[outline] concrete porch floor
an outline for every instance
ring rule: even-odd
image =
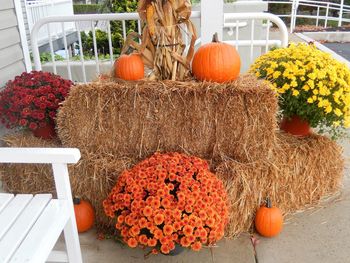
[[[254,263],[254,254],[249,235],[241,235],[238,239],[232,240],[225,239],[220,241],[215,248],[205,248],[198,252],[194,252],[187,249],[177,256],[151,255],[146,258],[144,256],[146,252],[138,248],[132,249],[124,245],[111,240],[97,240],[95,231],[93,229],[88,233],[80,234],[80,239],[84,263],[130,263],[146,262],[155,263],[185,263],[189,262],[193,263],[202,262],[241,262]]]

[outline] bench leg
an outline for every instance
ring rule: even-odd
[[[82,258],[78,234],[76,226],[76,222],[71,219],[73,218],[70,218],[67,223],[64,229],[64,234],[67,251],[69,262],[76,263],[82,263]]]
[[[64,229],[64,234],[67,251],[69,262],[74,263],[82,263],[82,258],[77,228],[76,224],[74,211],[73,202],[71,194],[71,190],[67,165],[65,164],[53,163],[52,165],[58,199],[62,199],[67,200],[70,212],[70,216],[68,221]]]

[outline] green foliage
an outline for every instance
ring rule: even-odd
[[[43,65],[44,64],[48,62],[52,62],[51,55],[49,52],[45,52],[40,54],[40,59]],[[100,61],[103,60],[109,60],[110,58],[110,54],[99,54],[98,57]],[[84,51],[84,60],[94,60],[95,58],[96,57],[92,54],[88,53],[86,54]],[[71,62],[72,61],[80,61],[80,55],[76,55],[72,57],[70,57]],[[64,58],[61,56],[56,54],[55,57],[55,61],[64,61]],[[115,59],[117,56],[118,55],[114,55],[113,59]],[[31,58],[33,62],[33,60],[32,55],[31,53]]]
[[[102,5],[98,4],[73,4],[74,14],[89,14],[100,13],[102,8]]]
[[[110,53],[109,50],[108,36],[107,32],[102,31],[98,29],[95,31],[96,35],[96,41],[98,54],[100,54],[105,55]],[[91,30],[89,33],[81,32],[81,36],[83,49],[84,53],[90,56],[93,56],[94,54],[93,35]],[[112,40],[113,52],[114,54],[118,54],[120,53],[123,42],[123,38],[121,33],[120,33],[116,30],[113,32],[111,29],[111,36]]]
[[[109,60],[110,59],[110,55],[108,54],[100,54],[99,56],[98,54],[99,61],[105,60]],[[88,55],[84,54],[84,60],[93,60],[95,59],[94,55]],[[70,59],[73,61],[80,61],[80,55],[77,55],[73,57]],[[114,59],[118,56],[114,55],[113,59]]]
[[[44,53],[40,53],[40,59],[41,63],[51,62],[52,60],[51,53],[49,52],[42,52]],[[62,56],[55,54],[55,61],[62,61],[65,59]],[[32,62],[34,61],[32,53],[30,53],[30,57]]]
[[[137,9],[138,0],[105,0],[103,4],[100,7],[100,11],[103,12],[116,13],[135,12]],[[111,21],[111,34],[113,50],[113,54],[119,54],[123,45],[123,30],[121,21]],[[96,29],[96,40],[98,49],[98,53],[104,55],[109,54],[108,34],[106,32]],[[84,53],[90,56],[94,56],[94,48],[93,43],[92,32],[90,31],[89,33],[81,32],[82,42]],[[137,31],[137,21],[126,21],[126,33]]]

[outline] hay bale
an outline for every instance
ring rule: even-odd
[[[242,163],[235,161],[226,161],[217,167],[217,174],[224,182],[229,195],[230,205],[230,219],[228,227],[226,231],[226,236],[231,237],[250,230],[255,216],[255,212],[266,197],[269,196],[276,205],[281,208],[284,214],[292,213],[300,209],[304,209],[308,206],[317,203],[322,197],[333,193],[339,190],[343,174],[344,162],[341,149],[335,142],[323,136],[315,135],[302,139],[297,138],[288,134],[278,133],[276,145],[272,156],[264,161],[248,163]]]
[[[114,230],[114,224],[111,219],[106,216],[103,209],[102,202],[108,195],[116,183],[118,177],[122,172],[123,170],[128,169],[138,161],[128,158],[115,158],[111,155],[102,157],[93,153],[82,152],[82,159],[77,164],[72,167],[69,167],[71,184],[74,195],[79,196],[90,201],[95,209],[96,217],[96,221],[95,223],[98,229],[105,229],[112,226]]]
[[[74,195],[90,201],[95,209],[96,213],[96,224],[99,228],[109,226],[111,221],[104,214],[102,203],[113,187],[118,177],[121,172],[137,162],[138,161],[127,158],[121,158],[117,159],[110,155],[102,157],[93,153],[83,152],[82,150],[80,160],[77,164],[68,166],[73,196]],[[30,193],[34,194],[41,193],[51,193],[55,195],[55,189],[51,166],[44,164],[2,164],[0,168],[0,179],[4,182],[4,187],[7,191],[15,193]],[[8,147],[62,147],[58,141],[49,141],[40,139],[35,137],[29,132],[24,132],[6,136],[2,139]]]
[[[52,174],[52,169],[50,165],[46,164],[0,164],[0,178],[2,181],[6,190],[13,193],[30,193],[34,194],[41,193],[54,193],[54,180]],[[33,136],[31,132],[21,132],[7,135],[1,139],[7,147],[60,147],[59,141],[51,140],[43,140]]]
[[[57,121],[60,138],[64,145],[74,146],[103,156],[107,154],[143,159],[158,150],[167,152],[176,151],[194,155],[206,159],[220,159],[233,158],[243,161],[258,160],[265,157],[271,150],[275,137],[277,101],[275,96],[265,83],[257,80],[254,76],[246,75],[231,83],[225,84],[168,81],[156,82],[147,81],[114,83],[110,82],[98,82],[80,85],[74,88],[60,110]]]

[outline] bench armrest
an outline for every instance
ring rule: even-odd
[[[15,148],[5,147],[0,149],[0,163],[62,163],[73,164],[78,162],[81,156],[79,149],[75,148]]]

